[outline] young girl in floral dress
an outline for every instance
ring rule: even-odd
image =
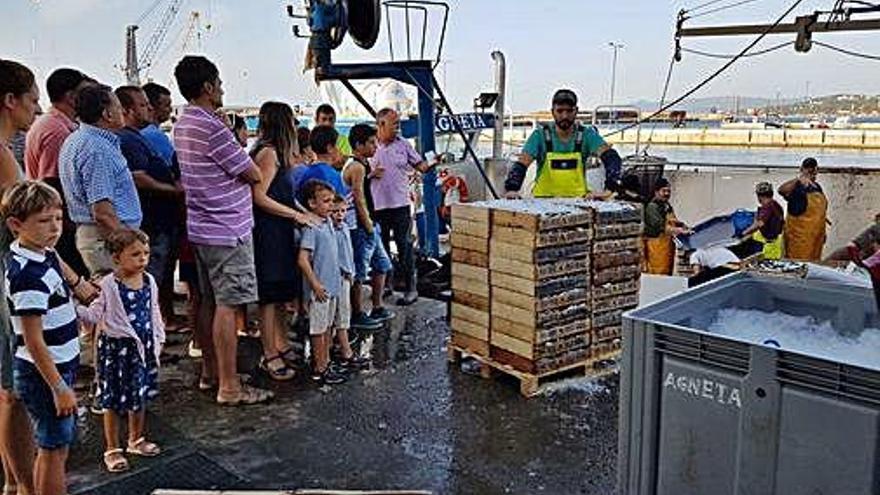
[[[121,229],[109,234],[106,244],[114,263],[114,271],[100,281],[101,294],[88,308],[80,306],[77,312],[81,319],[98,326],[97,372],[98,376],[98,402],[105,410],[103,418],[105,442],[104,463],[109,472],[125,472],[129,467],[125,454],[150,457],[158,455],[161,449],[145,438],[145,415],[147,403],[157,396],[159,356],[166,337],[158,303],[158,289],[152,275],[145,273],[150,253],[148,236],[139,230]],[[125,449],[120,447],[119,430],[123,417],[128,421],[128,441]]]

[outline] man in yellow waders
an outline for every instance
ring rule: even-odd
[[[643,271],[650,274],[665,275],[671,275],[673,271],[675,255],[674,236],[689,232],[687,226],[676,218],[673,208],[669,202],[671,195],[671,187],[669,181],[662,177],[656,181],[654,197],[646,206],[644,212],[644,258]]]
[[[826,238],[827,209],[828,203],[821,186],[817,183],[818,163],[814,158],[807,158],[802,163],[799,176],[782,184],[777,191],[786,199],[788,216],[785,220],[784,237],[785,257],[792,260],[811,261],[816,262],[820,260]]]
[[[534,131],[527,140],[517,162],[510,168],[505,184],[505,198],[518,198],[528,167],[534,162],[538,163],[533,196],[538,198],[547,197],[610,197],[610,193],[618,189],[622,163],[619,154],[609,146],[592,126],[585,127],[576,121],[577,111],[577,97],[571,90],[560,89],[553,95],[552,104],[553,126],[544,125]],[[605,182],[603,186],[587,184],[585,163],[591,155],[598,156],[605,167]]]
[[[743,232],[742,236],[745,240],[731,250],[742,259],[757,253],[762,253],[764,259],[770,259],[777,260],[782,258],[783,252],[783,245],[784,213],[782,207],[775,201],[773,187],[769,182],[762,182],[756,185],[756,193],[759,204],[755,222]]]

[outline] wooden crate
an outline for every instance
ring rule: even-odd
[[[453,251],[459,249],[486,254],[489,254],[489,239],[486,237],[481,237],[469,235],[453,230],[450,236],[450,241]]]
[[[449,349],[456,348],[461,352],[464,352],[471,355],[482,356],[488,358],[490,353],[490,347],[488,342],[468,335],[453,331],[450,338]]]
[[[488,268],[489,264],[489,257],[488,253],[460,248],[453,247],[451,251],[451,255],[453,263],[459,263],[484,268]]]

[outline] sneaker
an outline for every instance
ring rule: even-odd
[[[372,319],[381,323],[393,319],[396,315],[383,306],[381,307],[373,308],[369,316]]]
[[[406,292],[403,297],[399,298],[397,301],[397,306],[406,306],[410,305],[414,303],[418,300],[418,294],[415,290],[411,290]]]
[[[340,360],[339,364],[347,370],[352,371],[356,371],[363,370],[369,368],[370,364],[370,359],[362,357],[354,354],[351,358],[345,359]]]
[[[382,322],[377,320],[363,312],[359,312],[352,316],[350,323],[351,328],[365,330],[373,330],[381,328]]]
[[[347,381],[344,375],[329,365],[327,369],[320,373],[316,371],[312,373],[311,378],[317,383],[324,385],[336,385],[344,383]]]

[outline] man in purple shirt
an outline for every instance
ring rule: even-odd
[[[238,306],[258,301],[252,237],[253,220],[251,186],[262,179],[259,170],[235,139],[231,131],[215,112],[222,106],[223,91],[217,67],[203,56],[186,56],[175,67],[175,79],[182,95],[188,102],[173,131],[173,139],[181,171],[181,180],[186,195],[188,237],[194,249],[202,299],[196,332],[203,355],[202,375],[200,387],[206,389],[219,385],[216,400],[221,405],[254,404],[272,399],[272,393],[241,384],[237,374],[237,334],[235,320]]]
[[[380,224],[382,241],[387,253],[391,253],[389,246],[392,234],[397,248],[399,262],[405,281],[405,295],[397,301],[398,305],[409,305],[417,300],[415,264],[412,242],[412,219],[409,186],[412,176],[416,170],[423,173],[432,167],[420,156],[406,140],[399,136],[399,114],[392,109],[386,108],[377,112],[377,128],[378,148],[373,159],[375,176],[371,182],[371,191],[375,208],[375,220]]]

